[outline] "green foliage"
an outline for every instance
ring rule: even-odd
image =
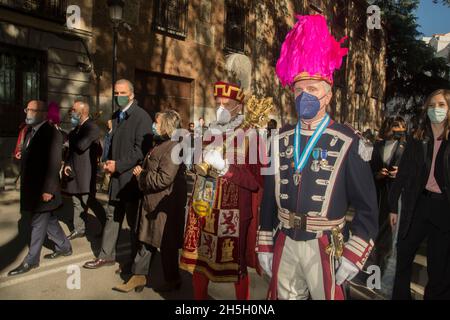
[[[433,3],[437,4],[438,3],[443,3],[441,4],[446,5],[450,7],[450,0],[439,0],[441,1],[437,0],[433,0]]]
[[[377,2],[383,13],[384,26],[387,34],[386,41],[387,56],[386,63],[386,102],[393,101],[401,101],[405,102],[397,106],[397,111],[402,113],[407,112],[415,113],[420,106],[427,95],[437,88],[450,88],[450,70],[444,58],[436,58],[434,50],[420,39],[422,35],[418,30],[417,18],[414,14],[419,4],[419,0],[381,0]],[[406,101],[412,102],[412,108],[406,110]],[[446,3],[450,5],[450,0],[445,0]]]

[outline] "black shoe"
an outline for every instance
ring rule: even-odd
[[[368,274],[364,272],[360,272],[350,281],[349,281],[351,285],[359,287],[367,288],[368,278]]]
[[[50,254],[45,255],[44,258],[45,259],[55,259],[59,257],[65,256],[69,256],[72,255],[72,250],[70,249],[69,251],[61,252],[56,251]]]
[[[179,280],[168,282],[158,287],[154,288],[154,291],[162,293],[163,292],[169,292],[173,291],[178,290],[180,289],[182,282],[180,278]]]
[[[70,233],[70,235],[66,238],[69,240],[73,240],[79,238],[85,237],[85,233],[84,232],[80,232],[75,230]]]
[[[8,276],[13,276],[18,275],[29,272],[31,270],[39,267],[39,264],[31,265],[25,262],[23,262],[20,266],[15,269],[11,270],[8,274]]]
[[[114,260],[105,260],[97,258],[96,259],[86,262],[83,266],[84,268],[91,269],[96,269],[100,268],[104,266],[112,266],[116,263],[115,262]]]

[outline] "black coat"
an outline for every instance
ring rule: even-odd
[[[380,216],[379,218],[380,226],[385,222],[388,216],[389,212],[388,197],[389,191],[394,179],[387,177],[381,179],[377,179],[377,173],[383,168],[389,169],[392,166],[399,166],[400,161],[405,149],[406,145],[406,141],[399,141],[394,149],[394,153],[389,163],[384,163],[383,158],[383,153],[386,140],[375,142],[371,160],[370,163],[371,167],[375,180],[375,184],[377,191],[377,196],[379,212]]]
[[[434,144],[433,140],[426,142],[410,139],[407,144],[405,151],[399,166],[399,170],[397,177],[392,185],[389,200],[390,211],[394,213],[398,212],[398,199],[402,194],[402,208],[400,222],[399,237],[403,238],[407,235],[418,199],[425,188],[430,173]],[[450,143],[444,140],[441,145],[436,158],[435,173],[435,177],[441,191],[446,194],[447,198],[450,204]],[[450,212],[429,212],[430,221],[440,229],[445,231],[450,230]]]
[[[139,164],[142,164],[144,157],[150,149],[152,142],[152,122],[151,118],[147,112],[138,106],[136,100],[126,112],[125,118],[119,124],[119,115],[120,111],[115,112],[112,117],[113,129],[111,135],[111,144],[109,152],[108,159],[116,161],[116,171],[111,177],[109,191],[110,201],[115,201],[122,200],[126,201],[139,199],[140,195],[136,179],[132,173],[134,167]]]
[[[390,162],[391,163],[383,163],[383,152],[386,141],[383,140],[375,142],[371,160],[370,162],[373,174],[375,175],[378,172],[383,168],[389,169],[390,166],[398,166],[401,160],[404,150],[406,146],[406,141],[401,140],[394,149],[394,153]]]
[[[59,170],[60,172],[62,161],[62,136],[58,130],[46,121],[37,131],[29,143],[27,148],[25,145],[22,151],[21,170],[21,194],[20,203],[22,211],[35,213],[53,211],[62,205]],[[46,203],[42,201],[42,193],[48,193],[54,196],[52,200]],[[28,137],[31,133],[31,127],[29,132],[25,138],[26,143]]]
[[[80,126],[73,129],[69,134],[69,150],[65,161],[65,165],[70,166],[73,171],[73,177],[63,177],[63,192],[70,194],[85,194],[90,193],[95,194],[96,190],[97,159],[100,155],[100,130],[96,123],[92,120],[88,119]]]

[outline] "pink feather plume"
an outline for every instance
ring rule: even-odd
[[[296,76],[303,72],[307,72],[312,76],[319,76],[326,79],[331,83],[333,82],[333,72],[341,67],[342,59],[348,52],[348,48],[341,47],[341,44],[345,41],[346,37],[338,41],[330,34],[325,17],[321,15],[308,15],[304,16],[296,15],[298,20],[294,27],[287,35],[282,45],[280,56],[277,62],[276,69],[277,74],[283,86],[292,85]]]

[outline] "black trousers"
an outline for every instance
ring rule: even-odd
[[[439,199],[433,198],[423,195],[418,200],[410,228],[405,238],[398,239],[397,248],[397,257],[396,274],[393,292],[393,299],[407,300],[411,299],[410,285],[413,262],[421,242],[427,239],[427,264],[428,282],[425,289],[424,299],[434,300],[435,299],[450,299],[450,233],[447,228],[444,228],[436,223],[432,223],[429,216],[439,214],[450,214],[450,206],[446,198]]]
[[[162,247],[160,250],[161,254],[162,266],[165,282],[172,282],[177,280],[180,278],[179,269],[179,264],[178,249],[169,247]],[[151,263],[153,257],[157,250],[155,247],[142,243],[141,242],[140,248],[136,255],[132,269],[132,273],[136,275],[148,275],[150,271]]]

